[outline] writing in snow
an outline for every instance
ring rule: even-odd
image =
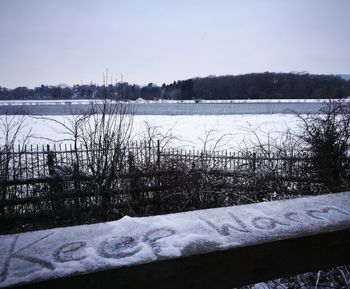
[[[303,231],[307,234],[318,230],[322,231],[341,224],[350,227],[350,213],[347,209],[350,204],[350,193],[337,194],[232,207],[197,211],[159,216],[140,218],[125,217],[119,221],[25,233],[14,235],[8,235],[0,236],[0,287],[18,283],[39,280],[51,277],[69,275],[80,272],[99,270],[109,267],[115,267],[150,262],[157,260],[178,257],[241,246],[291,237]]]

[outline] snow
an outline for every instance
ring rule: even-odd
[[[32,105],[53,105],[72,104],[89,104],[92,102],[96,104],[102,104],[104,100],[98,100],[86,99],[74,100],[66,99],[64,100],[0,100],[0,106],[10,106],[15,105],[13,106]]]
[[[211,209],[157,216],[138,218],[125,217],[117,221],[89,225],[61,228],[11,235],[0,235],[0,287],[32,282],[69,275],[143,263],[147,263],[158,260],[170,259],[217,250],[221,250],[306,235],[329,232],[339,229],[350,228],[350,192],[261,203],[232,207]]]
[[[298,132],[298,125],[300,121],[295,115],[287,114],[245,114],[241,115],[186,115],[178,116],[162,115],[135,115],[133,123],[133,134],[137,140],[147,133],[147,125],[155,130],[158,135],[154,138],[161,138],[167,134],[172,140],[169,145],[176,148],[199,150],[203,149],[207,134],[207,149],[212,149],[215,145],[217,140],[222,137],[215,150],[234,149],[238,149],[245,145],[250,145],[259,140],[266,143],[268,138],[272,144],[274,139],[280,141],[282,135],[288,128],[294,132]],[[31,144],[37,144],[48,143],[47,139],[56,140],[64,139],[67,136],[62,134],[63,130],[56,122],[29,116],[25,119],[24,128],[21,132],[22,137],[31,129],[31,135],[35,136],[30,141]],[[74,116],[46,116],[57,121],[64,122],[69,125],[69,121]],[[0,116],[0,124],[4,121],[6,116]],[[0,135],[0,145],[4,141]],[[14,116],[15,119],[20,118],[20,116]],[[46,139],[39,138],[44,136]]]
[[[339,76],[343,79],[347,81],[350,81],[350,74],[339,74],[341,75],[337,75]]]
[[[227,101],[223,100],[213,101],[166,101],[128,102],[121,104],[128,109],[132,109],[134,114],[139,115],[221,115],[244,114],[259,114],[284,113],[295,114],[295,112],[302,113],[318,113],[327,106],[327,101],[321,100],[316,100],[310,101],[306,100],[292,101],[288,102],[284,101],[279,102],[262,100],[246,101]],[[17,114],[24,113],[32,115],[54,115],[81,114],[90,110],[91,106],[87,100],[83,101],[51,101],[45,102],[41,101],[35,102],[17,102],[3,103],[0,107],[0,114]],[[100,105],[102,101],[93,101]]]

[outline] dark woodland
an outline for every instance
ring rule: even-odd
[[[147,100],[168,99],[182,100],[201,99],[213,100],[222,99],[301,99],[309,98],[314,99],[344,98],[350,96],[350,81],[334,75],[316,75],[305,73],[278,73],[267,72],[263,73],[254,73],[241,75],[209,76],[201,78],[193,78],[186,80],[175,81],[170,84],[163,84],[159,86],[153,83],[143,86],[126,82],[117,82],[113,84],[107,84],[106,78],[104,78],[105,85],[90,84],[86,85],[74,85],[71,87],[64,85],[53,86],[51,85],[43,85],[34,88],[18,87],[14,89],[10,89],[0,86],[0,100],[35,99],[96,99],[106,98],[118,100],[134,100],[140,97]]]

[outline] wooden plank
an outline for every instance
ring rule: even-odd
[[[286,277],[298,274],[336,266],[350,264],[350,229],[284,240],[227,250],[218,251],[186,257],[101,271],[39,282],[11,288],[36,289],[59,289],[63,288],[106,289],[122,288],[137,289],[147,288],[158,289],[214,289],[225,289],[247,285],[282,277]]]
[[[317,269],[350,263],[350,192],[247,205],[141,218],[124,218],[118,221],[90,225],[62,228],[12,235],[0,235],[0,287],[16,286],[20,288],[160,288],[228,288]]]

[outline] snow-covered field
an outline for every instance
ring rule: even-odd
[[[276,140],[280,141],[282,135],[288,128],[296,133],[300,122],[296,116],[291,114],[244,114],[240,115],[177,115],[173,116],[169,115],[135,115],[133,123],[133,134],[136,139],[140,139],[142,135],[146,134],[149,126],[153,134],[158,134],[155,138],[161,138],[166,136],[171,139],[170,145],[174,147],[189,149],[203,149],[205,144],[207,149],[211,149],[219,142],[216,147],[217,150],[230,149],[236,149],[243,146],[249,146],[259,140],[264,142]],[[24,121],[24,129],[22,130],[20,140],[30,129],[32,137],[29,143],[36,144],[48,143],[49,139],[58,141],[67,137],[63,134],[64,128],[54,121],[50,121],[37,117],[31,117],[27,116]],[[69,121],[74,116],[44,116],[70,125]],[[0,114],[0,124],[5,121],[6,116]],[[16,121],[21,116],[7,116],[8,120],[12,118]],[[3,136],[0,136],[0,144],[4,143]]]
[[[170,146],[178,148],[198,150],[202,149],[231,150],[249,147],[260,142],[278,143],[282,141],[284,134],[287,130],[298,133],[301,122],[292,110],[304,114],[310,114],[319,113],[319,109],[327,105],[324,100],[319,99],[313,100],[308,99],[298,100],[268,99],[270,100],[229,100],[207,101],[201,100],[199,104],[192,101],[163,101],[131,104],[137,111],[134,116],[133,129],[133,136],[136,141],[149,132],[157,139],[167,138],[171,139]],[[21,116],[6,116],[2,113],[8,109],[20,109],[32,115],[25,118],[24,127],[20,132],[18,141],[31,130],[30,144],[44,144],[65,139],[64,128],[57,123],[62,122],[69,125],[69,121],[75,117],[71,115],[68,109],[73,107],[77,109],[89,108],[90,100],[58,100],[52,101],[48,100],[42,101],[0,101],[0,129],[4,128],[2,123],[11,118],[20,120]],[[0,135],[0,145],[4,143],[4,131]],[[350,99],[341,101],[350,105]]]

